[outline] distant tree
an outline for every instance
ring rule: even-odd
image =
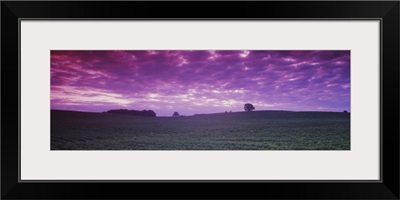
[[[248,103],[247,102],[244,106],[244,110],[247,111],[251,111],[255,110],[255,108],[252,104]]]
[[[156,115],[156,113],[152,110],[143,110],[142,112],[142,116],[146,116],[155,117]]]
[[[344,113],[348,113],[348,111],[346,110],[343,111]]]
[[[181,115],[177,112],[174,112],[172,116],[175,117],[179,117]]]

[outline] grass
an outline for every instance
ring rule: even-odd
[[[261,111],[226,113],[200,115],[174,118],[170,117],[143,117],[104,113],[91,113],[51,110],[51,150],[58,150],[350,150],[350,114],[334,112],[299,112],[277,111]]]

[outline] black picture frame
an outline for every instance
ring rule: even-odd
[[[1,36],[2,120],[1,127],[1,199],[207,199],[330,199],[399,199],[399,53],[399,13],[400,3],[396,1],[269,1],[255,1],[251,2],[229,1],[214,2],[154,1],[143,2],[135,1],[62,1],[58,2],[48,1],[1,1]],[[172,182],[168,181],[134,182],[78,182],[74,181],[66,182],[19,182],[19,156],[20,108],[19,41],[19,27],[20,19],[157,19],[197,20],[232,19],[334,19],[338,20],[357,19],[381,19],[381,120],[381,181],[333,182],[313,182],[301,181],[297,182],[277,181],[180,181]]]

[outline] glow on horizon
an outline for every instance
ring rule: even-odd
[[[113,109],[152,110],[159,116],[171,116],[175,111],[183,115],[211,113],[244,111],[243,107],[244,103],[252,103],[257,110],[325,111],[350,111],[350,51],[281,51],[259,50],[213,50],[149,51],[145,50],[111,51],[56,50],[51,52],[51,109],[83,111],[92,112],[101,112]]]

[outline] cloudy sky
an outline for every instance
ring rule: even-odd
[[[245,50],[235,51],[231,50],[215,51],[198,50],[190,51],[136,51],[51,51],[51,109],[100,112],[112,109],[154,110],[158,116],[171,116],[175,110],[183,115],[232,111],[244,111],[243,107],[244,103],[252,103],[257,110],[329,111],[337,111],[350,110],[350,51],[249,51]]]

